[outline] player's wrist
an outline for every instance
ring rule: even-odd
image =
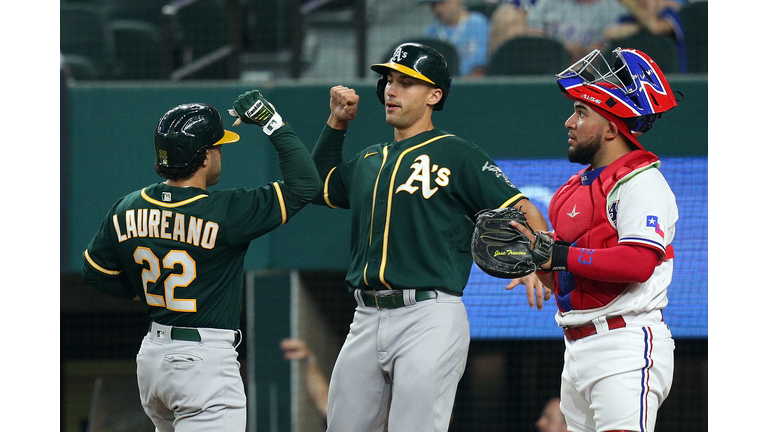
[[[301,363],[306,366],[313,365],[317,363],[317,360],[315,354],[311,354],[301,359]]]
[[[262,130],[267,136],[271,136],[274,132],[281,128],[285,124],[282,118],[278,112],[274,112],[273,116],[262,126]]]
[[[329,117],[328,122],[327,120],[327,125],[333,129],[341,131],[346,131],[349,126],[350,120],[346,119],[342,119],[338,117],[333,113]]]
[[[552,257],[546,270],[551,271],[567,271],[567,264],[568,254],[570,247],[567,243],[560,241],[556,241],[553,246],[552,253]]]

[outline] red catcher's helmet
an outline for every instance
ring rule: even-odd
[[[658,65],[647,54],[635,49],[618,47],[612,52],[613,66],[607,61],[599,50],[595,50],[557,75],[557,81],[562,92],[570,99],[585,102],[594,107],[602,114],[607,113],[624,120],[631,133],[630,139],[637,144],[636,136],[649,130],[661,114],[677,106],[677,101],[669,84]]]

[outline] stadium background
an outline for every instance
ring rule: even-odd
[[[356,88],[362,96],[359,114],[348,135],[346,156],[391,135],[374,95],[375,78],[367,65],[381,60],[399,41],[417,36],[431,17],[430,10],[411,1],[199,1],[168,3],[155,0],[128,2],[97,0],[86,2],[62,1],[61,23],[62,72],[61,77],[61,341],[61,431],[152,430],[137,403],[134,356],[148,323],[142,305],[110,299],[83,285],[78,275],[83,249],[115,198],[159,179],[151,167],[152,130],[165,110],[182,102],[202,101],[224,110],[238,94],[253,88],[262,89],[310,149],[328,116],[328,89],[337,83]],[[328,375],[346,333],[354,306],[342,283],[349,256],[348,213],[310,206],[280,229],[252,243],[246,262],[248,302],[242,314],[247,340],[238,348],[252,406],[248,430],[277,432],[322,430],[321,421],[309,407],[296,366],[284,361],[277,344],[282,337],[299,336],[311,345]],[[531,431],[546,400],[557,395],[564,343],[556,335],[551,301],[543,312],[529,311],[520,291],[504,292],[502,281],[486,278],[475,269],[466,294],[473,332],[468,368],[459,388],[451,431]],[[436,126],[465,137],[485,148],[519,187],[543,185],[531,179],[530,167],[554,165],[551,182],[560,183],[579,167],[556,165],[564,160],[564,122],[571,109],[549,74],[456,78],[446,110],[435,115]],[[671,305],[682,312],[670,322],[677,343],[674,387],[659,414],[658,431],[700,431],[707,426],[708,331],[707,326],[707,223],[689,226],[683,212],[676,241],[702,254],[678,254],[678,263],[688,266],[683,281],[678,274],[670,290]],[[679,178],[672,188],[691,209],[707,213],[708,78],[705,46],[702,70],[686,74],[667,73],[673,88],[686,95],[680,107],[666,114],[643,141]],[[279,175],[271,146],[257,128],[241,129],[242,142],[224,152],[225,167],[219,188],[264,184]],[[69,9],[96,13],[105,31],[67,15]],[[468,1],[471,7],[491,11],[493,5]],[[106,49],[98,51],[100,36]]]

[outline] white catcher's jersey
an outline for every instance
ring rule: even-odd
[[[607,197],[605,210],[609,221],[618,232],[618,244],[640,244],[658,249],[662,256],[675,237],[675,224],[678,218],[678,210],[675,197],[666,180],[656,166],[651,165],[625,177],[614,187]],[[668,259],[656,267],[652,275],[647,281],[640,283],[630,283],[626,290],[610,303],[600,308],[587,310],[557,311],[555,319],[560,326],[580,326],[599,317],[623,315],[627,317],[661,309],[667,305],[667,288],[672,280],[673,266],[673,259]]]

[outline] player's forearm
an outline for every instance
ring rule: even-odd
[[[307,364],[306,377],[307,392],[308,392],[317,410],[323,413],[327,413],[328,395],[328,382],[316,363]]]
[[[328,125],[323,130],[312,152],[312,158],[322,182],[324,182],[329,172],[335,167],[343,162],[343,146],[345,135],[345,131],[336,129]],[[321,193],[312,201],[314,204],[325,205]]]
[[[548,231],[549,229],[548,223],[537,207],[527,199],[522,199],[515,204],[514,206],[520,209],[525,215],[526,220],[534,231]]]
[[[313,198],[317,195],[321,188],[322,183],[309,153],[307,149],[289,125],[285,124],[269,137],[278,154],[278,160],[284,183],[283,196],[290,215],[303,207]]]
[[[123,299],[130,300],[135,298],[136,294],[125,276],[111,277],[102,276],[99,272],[95,270],[86,262],[84,262],[81,273],[84,282],[89,285],[107,295]]]
[[[346,131],[335,129],[329,126],[326,126],[319,137],[312,152],[312,158],[319,172],[321,179],[323,179],[331,169],[343,162],[343,145]]]
[[[567,256],[562,256],[567,262],[566,267],[569,272],[589,279],[608,282],[623,283],[635,282],[640,283],[649,279],[658,263],[658,251],[644,246],[626,245],[618,245],[613,247],[604,249],[592,249],[562,246],[558,247],[567,247]],[[554,267],[559,265],[553,262]],[[558,257],[553,260],[558,262]]]
[[[340,131],[346,131],[349,126],[350,120],[345,119],[341,119],[332,113],[331,113],[327,122],[327,125],[333,129]]]

